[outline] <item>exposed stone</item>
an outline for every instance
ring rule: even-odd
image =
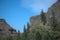
[[[50,19],[52,17],[52,13],[54,11],[55,14],[55,19],[57,19],[56,21],[57,21],[58,24],[60,24],[60,2],[57,2],[60,1],[60,0],[59,0],[55,3],[50,8],[49,7],[47,13],[45,14],[47,19],[47,24],[49,24]],[[37,16],[33,16],[30,18],[30,24],[32,27],[40,25],[43,22],[41,22],[40,15],[37,15]],[[56,29],[60,30],[60,25],[58,27],[56,27]],[[52,11],[52,10],[54,10]]]
[[[16,30],[14,29],[8,24],[7,23],[4,19],[0,19],[0,36],[8,35],[12,34],[11,35],[16,33]]]
[[[34,27],[35,26],[39,25],[41,21],[40,19],[40,15],[36,15],[38,16],[34,16],[30,18],[30,25]]]
[[[54,40],[60,40],[60,0],[59,0],[51,6],[48,10],[47,15],[46,13],[47,22],[45,26],[44,24],[43,26],[42,23],[40,20],[42,19],[40,19],[40,15],[34,16],[30,18],[30,24],[31,26],[30,31],[32,31],[34,27],[36,30],[37,28],[45,31],[46,29],[46,31],[54,33],[53,38],[54,36]],[[55,17],[57,20],[58,26],[54,28],[57,30],[53,31],[51,26],[49,25],[47,25],[48,24],[49,24],[50,19],[52,16],[52,14],[54,11]],[[39,29],[39,31],[40,31],[40,30]],[[44,34],[45,34],[45,33],[44,32]]]
[[[60,1],[60,0],[59,0],[58,1],[55,3],[49,8],[48,7],[48,11],[46,15],[47,21],[48,22],[52,16],[52,9],[54,11],[55,15],[56,18],[59,23],[60,21],[60,2],[57,2],[59,1]],[[34,16],[30,18],[30,25],[32,26],[36,26],[40,25],[41,21],[40,20],[40,15],[36,15],[38,16]]]
[[[50,19],[52,15],[52,9],[54,12],[57,20],[60,21],[60,2],[57,2],[51,6],[48,10],[47,15],[47,20],[51,20]],[[59,1],[60,0],[58,0],[58,1]]]

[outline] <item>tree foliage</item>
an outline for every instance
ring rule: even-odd
[[[43,23],[44,26],[46,23],[46,17],[44,12],[43,11],[42,9],[41,14],[41,20]]]
[[[39,32],[36,32],[36,40],[41,40],[41,36]]]

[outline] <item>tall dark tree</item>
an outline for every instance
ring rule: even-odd
[[[27,40],[27,30],[24,24],[24,27],[23,38],[22,40]]]
[[[25,24],[24,26],[24,34],[26,31],[27,30]]]
[[[29,36],[30,30],[29,31],[30,27],[30,25],[31,24],[27,23],[27,40],[29,40]]]
[[[27,24],[27,30],[31,29],[30,28],[30,24],[28,22]]]
[[[41,14],[41,20],[43,23],[44,26],[46,22],[46,17],[44,12],[43,11],[42,9]]]

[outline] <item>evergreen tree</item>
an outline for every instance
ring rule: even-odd
[[[29,40],[29,36],[30,30],[29,31],[30,27],[30,25],[31,24],[27,23],[27,40]]]
[[[24,34],[26,32],[26,28],[24,24]]]
[[[46,22],[46,17],[44,12],[43,11],[42,9],[41,14],[41,20],[43,23],[44,26]]]
[[[28,32],[30,28],[30,24],[28,23],[27,23],[27,30]]]
[[[27,40],[27,30],[24,24],[24,29],[23,36],[23,40]]]

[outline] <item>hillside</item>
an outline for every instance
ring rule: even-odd
[[[16,30],[9,25],[5,20],[6,19],[0,19],[0,40],[60,40],[60,0],[59,0],[55,3],[49,8],[48,9],[47,13],[46,13],[42,10],[40,14],[41,15],[32,16],[30,19],[30,23],[27,23],[27,25],[24,25],[24,28],[22,34],[18,29],[18,32],[16,32]],[[24,19],[24,21],[25,21],[25,20]]]
[[[56,18],[59,25],[60,21],[60,1],[59,0],[55,3],[49,8],[48,9],[47,13],[45,14],[47,22],[46,25],[50,23],[49,22],[52,17],[52,13],[54,12],[55,18]],[[30,19],[30,26],[35,27],[36,26],[40,26],[40,24],[42,24],[40,15],[36,15],[38,16],[32,16]]]
[[[6,19],[0,19],[0,40],[1,40],[6,37],[8,36],[9,38],[9,35],[14,37],[14,35],[15,37],[17,33],[15,29],[10,26],[5,20]]]
[[[41,21],[41,14],[36,16],[33,16],[30,18],[30,25],[31,27],[30,27],[30,32],[33,32],[34,29],[34,32],[38,31],[38,32],[40,32],[41,35],[42,37],[42,40],[46,40],[44,39],[47,35],[50,35],[50,37],[48,36],[49,38],[47,40],[60,40],[60,0],[58,0],[56,3],[53,4],[50,8],[49,7],[47,13],[45,13],[46,19],[47,22],[45,23],[45,25],[43,25],[43,22]],[[52,38],[51,38],[52,37]]]

